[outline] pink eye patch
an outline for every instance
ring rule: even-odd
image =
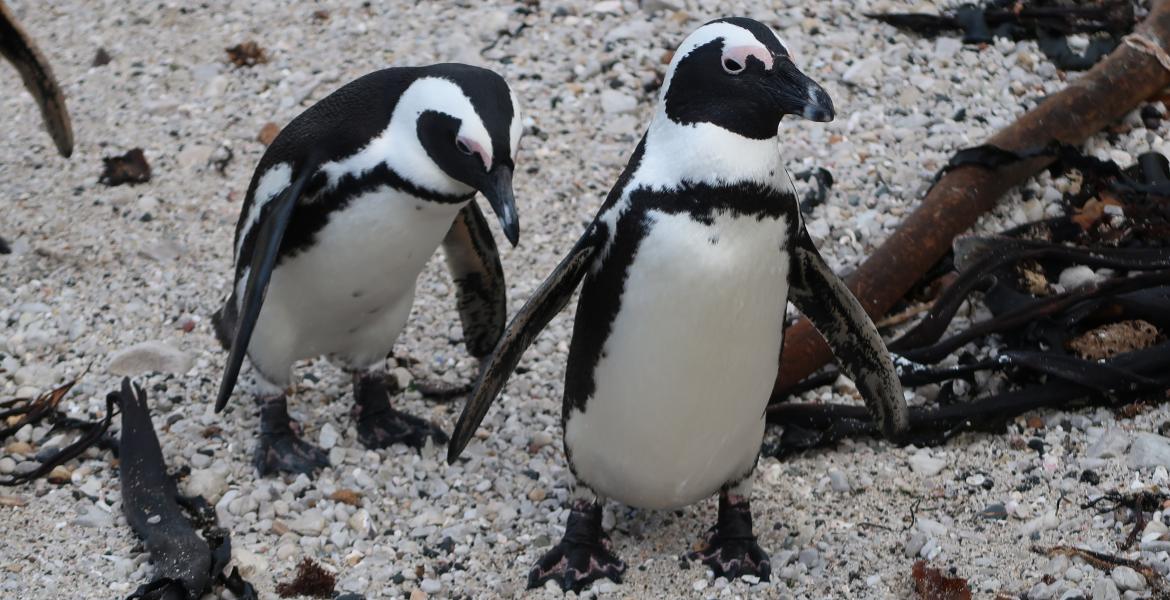
[[[746,68],[748,57],[754,57],[763,63],[768,70],[772,69],[774,62],[771,53],[765,48],[761,46],[748,45],[725,48],[722,55],[722,62],[726,70],[738,72]]]

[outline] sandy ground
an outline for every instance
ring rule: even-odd
[[[907,6],[885,2],[646,2],[666,10],[649,11],[632,2],[315,2],[23,1],[9,3],[49,56],[68,98],[78,145],[71,160],[58,157],[13,69],[0,66],[0,232],[15,248],[0,263],[0,400],[41,391],[90,369],[63,405],[74,415],[96,417],[119,379],[106,370],[111,354],[143,340],[170,342],[193,361],[186,373],[141,375],[171,468],[189,467],[207,478],[246,575],[267,598],[305,556],[337,571],[340,591],[387,597],[502,597],[559,595],[559,591],[523,592],[527,568],[563,530],[568,484],[559,428],[561,381],[571,325],[569,309],[538,339],[469,450],[471,462],[447,467],[438,449],[365,451],[355,439],[347,380],[325,361],[305,363],[293,409],[313,441],[338,434],[331,467],[314,480],[257,480],[249,464],[257,416],[243,397],[222,417],[210,407],[225,356],[214,341],[209,320],[228,284],[232,231],[252,169],[264,150],[256,135],[269,120],[281,125],[338,85],[377,68],[453,60],[491,65],[512,83],[524,107],[526,131],[515,188],[524,232],[519,248],[502,250],[513,311],[545,277],[592,217],[636,142],[657,95],[645,89],[664,73],[663,55],[698,25],[717,16],[745,14],[768,22],[790,43],[799,66],[827,87],[839,111],[834,124],[784,121],[782,149],[794,173],[816,165],[831,170],[837,182],[827,202],[808,217],[810,230],[832,265],[843,272],[859,262],[917,202],[933,174],[953,151],[981,141],[1064,82],[1033,44],[1001,42],[981,50],[911,37],[859,16],[864,11]],[[714,520],[714,501],[667,513],[608,506],[606,519],[618,553],[631,565],[624,585],[598,584],[588,593],[608,597],[906,598],[916,553],[969,579],[981,597],[1029,592],[1033,598],[1110,596],[1109,575],[1081,565],[1049,561],[1029,550],[1030,545],[1081,544],[1112,553],[1125,536],[1111,515],[1096,516],[1078,506],[1094,494],[1167,480],[1166,468],[1130,469],[1126,449],[1134,431],[1155,431],[1170,413],[1161,407],[1124,421],[1107,412],[1045,413],[1038,431],[1020,422],[1001,435],[968,435],[927,453],[866,440],[785,460],[761,459],[754,501],[760,544],[771,551],[776,574],[766,585],[713,579],[697,565],[682,571],[679,558]],[[122,597],[149,579],[149,563],[121,516],[118,480],[105,453],[72,463],[72,484],[43,483],[3,491],[28,501],[24,507],[0,507],[0,597],[26,599]],[[395,352],[419,361],[414,375],[462,381],[475,371],[463,348],[449,277],[437,258],[420,278],[415,310]],[[1056,211],[1054,192],[1069,182],[1044,180],[1013,196],[978,228],[993,231]],[[99,186],[100,159],[142,147],[155,174],[144,186]],[[1118,161],[1163,144],[1164,131],[1147,131],[1131,118],[1108,143]],[[398,405],[451,428],[462,404],[426,402],[412,391]],[[266,50],[270,62],[247,69],[228,65],[224,48],[253,39]],[[600,92],[611,89],[637,100],[631,111],[603,112]],[[1014,514],[1005,520],[980,519],[979,512],[998,502]],[[360,508],[328,499],[339,488],[358,492]],[[221,174],[207,163],[226,146],[233,156]],[[837,492],[827,474],[840,470],[850,489]],[[1101,454],[1090,449],[1103,435],[1118,448]],[[113,56],[110,65],[90,66],[99,47]],[[1166,553],[1133,553],[1164,568]],[[1080,481],[1086,468],[1101,476],[1097,486]]]

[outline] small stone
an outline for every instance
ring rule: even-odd
[[[232,551],[233,558],[240,570],[241,575],[245,577],[250,577],[259,573],[265,573],[269,568],[269,562],[261,555],[239,547],[234,547]]]
[[[1132,590],[1139,591],[1145,589],[1146,585],[1146,580],[1140,573],[1128,566],[1118,566],[1111,571],[1110,576],[1119,589],[1124,590]]]
[[[980,513],[980,517],[993,520],[1002,520],[1007,518],[1008,514],[1006,507],[1003,503],[993,503],[984,508]]]
[[[352,506],[361,506],[361,495],[354,490],[342,488],[337,490],[330,495],[330,499]]]
[[[442,585],[440,581],[428,578],[424,578],[420,584],[419,587],[422,591],[428,594],[434,594],[442,590]]]
[[[205,167],[208,163],[214,150],[212,147],[199,144],[192,144],[182,149],[177,155],[176,160],[180,167],[189,171],[196,171]]]
[[[26,441],[15,441],[8,444],[5,448],[5,452],[10,455],[27,456],[32,456],[35,452],[34,447]],[[31,431],[31,427],[26,425],[19,430],[24,432],[26,426]]]
[[[161,341],[147,341],[132,346],[119,351],[112,356],[108,367],[110,372],[116,375],[127,376],[135,376],[151,372],[180,374],[184,374],[194,366],[194,358],[187,353]]]
[[[60,485],[61,484],[69,483],[72,471],[68,468],[62,465],[58,465],[51,470],[47,477],[49,482]]]
[[[0,474],[10,474],[14,472],[16,468],[16,461],[10,457],[6,457],[0,458]]]
[[[84,508],[82,513],[74,520],[74,524],[83,527],[98,529],[105,529],[113,525],[113,517],[108,513],[95,506],[91,505]]]
[[[1092,587],[1092,600],[1120,600],[1120,594],[1115,584],[1109,578],[1103,577],[1099,577],[1094,583]]]
[[[828,473],[831,488],[836,492],[841,493],[847,493],[851,490],[851,486],[849,480],[844,472],[836,469],[831,469]]]
[[[926,534],[921,532],[916,532],[910,536],[910,537],[905,544],[904,549],[908,557],[915,557],[919,554],[927,542],[928,538]]]
[[[319,434],[319,443],[322,449],[328,450],[332,448],[337,444],[339,436],[335,428],[329,423],[325,423],[321,428]]]
[[[595,14],[613,14],[615,15],[622,14],[622,3],[618,0],[604,0],[593,5],[589,12]]]
[[[47,388],[55,385],[62,379],[61,375],[54,369],[50,367],[41,365],[27,365],[17,369],[13,376],[15,383],[19,386],[29,386],[39,388]]]
[[[845,72],[842,76],[842,80],[846,83],[851,84],[856,84],[861,83],[868,78],[877,76],[882,66],[881,58],[881,54],[873,54],[861,60],[854,62]]]
[[[1131,468],[1154,467],[1161,466],[1170,468],[1170,439],[1153,433],[1143,432],[1136,435],[1129,450],[1128,463]]]
[[[952,57],[959,51],[962,46],[962,40],[956,37],[944,37],[937,38],[935,46],[935,56],[938,58],[948,59]]]
[[[325,517],[319,509],[308,509],[301,514],[300,518],[296,519],[289,524],[293,530],[303,535],[320,535],[327,525]]]
[[[819,561],[819,552],[813,548],[806,548],[801,550],[798,556],[798,561],[810,569],[814,567]]]
[[[607,114],[620,114],[632,112],[637,108],[637,100],[631,95],[611,89],[606,89],[601,92],[600,99],[602,111]]]
[[[261,128],[256,139],[266,146],[270,145],[276,138],[279,134],[281,130],[280,126],[273,122],[266,122]]]
[[[428,595],[420,589],[416,588],[411,591],[410,600],[427,600]]]
[[[932,457],[925,449],[918,451],[908,459],[913,472],[928,477],[939,474],[946,466],[946,461],[941,458]]]
[[[24,498],[18,496],[6,495],[0,495],[0,506],[11,507],[22,507],[27,505],[28,501]]]
[[[1058,281],[1065,291],[1071,291],[1097,283],[1105,278],[1100,276],[1089,267],[1082,265],[1079,265],[1067,268],[1060,273]]]
[[[277,550],[276,555],[278,559],[283,562],[286,562],[298,553],[298,547],[292,543],[287,543],[280,546]]]
[[[219,469],[197,469],[190,472],[183,485],[184,493],[189,496],[201,496],[209,502],[214,504],[222,497],[228,486],[226,479],[226,472]]]
[[[1116,458],[1122,456],[1131,443],[1126,431],[1113,427],[1104,430],[1094,443],[1092,444],[1086,452],[1086,456],[1090,458]]]
[[[547,494],[546,490],[542,488],[535,488],[529,492],[528,497],[531,501],[536,502],[541,502],[546,498]]]

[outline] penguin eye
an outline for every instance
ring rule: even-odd
[[[473,150],[461,139],[456,139],[456,145],[459,151],[467,155],[473,154]]]
[[[722,66],[726,73],[733,75],[737,75],[744,70],[745,66],[733,59],[728,57],[723,59]]]

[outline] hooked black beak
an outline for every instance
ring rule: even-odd
[[[479,190],[487,199],[491,207],[498,217],[505,236],[513,247],[517,245],[519,238],[519,222],[516,210],[512,186],[512,167],[504,165],[499,165],[488,172],[485,183]]]
[[[828,122],[834,120],[835,112],[831,98],[825,90],[802,72],[788,58],[780,58],[769,84],[770,89],[776,101],[782,116],[792,114],[811,121]]]

